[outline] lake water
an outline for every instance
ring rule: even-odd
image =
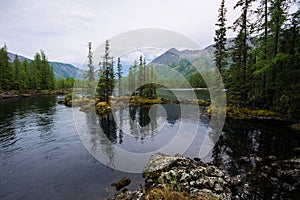
[[[100,118],[92,113],[86,113],[57,104],[57,100],[63,97],[47,96],[29,98],[0,100],[0,199],[103,199],[109,196],[113,191],[109,184],[126,175],[132,179],[131,188],[137,188],[143,181],[141,174],[121,172],[110,167],[125,164],[135,165],[125,158],[119,159],[115,149],[122,149],[134,153],[145,153],[154,151],[167,145],[184,125],[197,127],[196,134],[191,145],[184,154],[192,158],[196,157],[203,139],[209,127],[209,119],[200,110],[196,113],[199,108],[187,105],[183,105],[189,114],[185,115],[179,105],[171,104],[148,107],[127,108],[105,117]],[[204,160],[222,163],[226,169],[226,163],[245,155],[254,154],[264,157],[274,155],[281,159],[292,157],[295,149],[300,147],[300,137],[293,131],[287,128],[288,124],[284,122],[264,121],[248,121],[244,122],[232,120],[226,120],[222,136],[214,150]],[[176,153],[177,146],[173,146],[172,150]],[[104,164],[95,158],[104,160]],[[183,132],[189,132],[186,128]]]
[[[157,93],[159,97],[173,100],[180,99],[194,99],[196,98],[201,99],[206,101],[210,100],[210,97],[209,90],[205,89],[192,89],[188,88],[184,89],[175,88],[173,89],[161,89],[157,90]]]

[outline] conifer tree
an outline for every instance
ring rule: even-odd
[[[118,83],[118,88],[119,96],[123,96],[122,95],[123,90],[122,92],[122,86],[121,82],[122,78],[122,65],[120,59],[120,57],[118,57],[117,69]]]
[[[10,89],[11,89],[12,83],[12,70],[11,65],[9,62],[9,58],[7,54],[7,49],[6,44],[4,47],[0,49],[0,90],[6,91]]]
[[[30,66],[27,60],[25,59],[22,63],[25,75],[25,79],[24,81],[25,87],[26,89],[30,89],[30,85],[31,81],[32,81],[30,75],[31,77],[30,71],[30,69],[31,71]]]
[[[92,44],[90,41],[88,44],[88,62],[87,67],[88,65],[88,70],[86,72],[84,76],[88,81],[88,94],[91,98],[92,97],[94,96],[94,92],[95,70],[93,64],[93,57],[92,48]]]
[[[34,57],[34,60],[30,63],[31,65],[32,70],[34,78],[34,80],[35,80],[33,85],[33,89],[37,90],[41,90],[42,88],[42,77],[41,70],[42,70],[41,68],[42,64],[41,57],[39,53],[36,53]]]
[[[103,56],[102,57],[102,62],[99,63],[100,67],[100,79],[98,85],[97,92],[101,101],[106,101],[104,102],[109,103],[110,97],[112,94],[114,86],[114,71],[113,69],[114,61],[112,56],[110,56],[109,44],[109,40],[106,40],[105,43],[105,51]]]
[[[225,0],[221,0],[221,4],[219,10],[218,22],[215,24],[219,27],[218,28],[215,32],[215,38],[214,36],[215,46],[214,44],[215,49],[214,53],[215,57],[214,60],[217,68],[220,72],[224,70],[225,66],[227,65],[227,61],[226,60],[228,55],[226,47],[226,39],[227,41],[226,34],[227,29],[226,26],[226,18],[225,16],[227,11],[225,7]]]
[[[249,21],[249,17],[251,4],[253,0],[239,0],[234,7],[235,9],[241,6],[241,14],[238,18],[233,25],[233,31],[239,31],[234,41],[234,45],[231,49],[231,57],[233,62],[231,65],[230,73],[230,77],[227,83],[229,97],[235,96],[229,99],[234,102],[237,106],[244,106],[247,104],[249,91],[247,90],[249,89],[247,79],[248,62],[248,57],[250,49],[249,44],[253,26]]]
[[[142,89],[144,84],[144,70],[143,63],[143,59],[142,54],[139,59],[140,63],[139,61],[139,73],[138,80],[139,92],[138,90],[139,95],[142,95],[142,91],[143,93]]]
[[[13,67],[13,81],[14,89],[18,91],[22,91],[26,88],[25,81],[25,72],[22,64],[19,59],[17,55],[16,54],[12,65]]]
[[[43,50],[41,50],[41,61],[42,65],[40,69],[41,70],[40,72],[42,80],[42,89],[54,89],[54,73],[52,67],[50,66],[46,56]]]

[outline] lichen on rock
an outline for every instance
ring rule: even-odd
[[[216,167],[191,160],[180,155],[172,156],[160,153],[158,153],[151,156],[144,170],[143,175],[145,179],[145,184],[144,188],[138,191],[143,192],[142,198],[150,200],[153,199],[170,199],[174,198],[179,199],[231,199],[231,192],[230,187],[233,182],[225,172]],[[121,196],[125,197],[128,192],[126,192]]]

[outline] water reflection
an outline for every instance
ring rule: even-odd
[[[30,98],[22,98],[2,100],[0,102],[0,121],[1,119],[0,128],[0,137],[1,147],[5,148],[12,145],[23,138],[18,134],[23,134],[34,129],[38,129],[40,132],[39,136],[41,140],[46,142],[52,140],[51,135],[53,127],[53,117],[56,111],[56,96],[49,97],[49,96]]]
[[[184,154],[192,158],[197,157],[197,153],[202,144],[204,136],[209,130],[211,142],[214,137],[214,129],[209,129],[209,120],[206,115],[199,117],[195,107],[185,105],[186,112],[182,113],[179,104],[160,105],[143,108],[126,108],[104,118],[100,118],[94,113],[81,112],[76,108],[72,110],[62,105],[56,104],[56,97],[47,97],[1,100],[0,104],[0,199],[37,199],[42,196],[51,199],[75,199],[80,196],[84,199],[98,199],[105,196],[105,189],[110,183],[123,176],[132,176],[111,169],[97,161],[83,148],[82,142],[95,158],[101,157],[101,161],[112,167],[120,166],[134,170],[139,166],[143,168],[146,163],[139,163],[135,160],[128,157],[120,149],[134,153],[145,152],[144,158],[136,156],[136,160],[148,160],[146,153],[152,154],[155,150],[159,150],[171,141],[183,126],[182,139],[195,141]],[[285,122],[271,121],[247,121],[227,120],[221,136],[207,160],[212,161],[234,174],[243,174],[243,172],[250,172],[261,171],[261,167],[255,163],[255,156],[263,158],[273,155],[280,159],[292,158],[298,152],[299,157],[300,136],[297,132],[290,130]],[[169,151],[172,155],[179,151],[182,144],[181,140]],[[192,138],[191,126],[198,125],[196,137]],[[240,163],[242,157],[250,158],[249,162],[245,164]],[[76,133],[76,127],[80,136],[81,142]],[[75,128],[73,116],[77,124]],[[136,180],[141,176],[137,175]]]
[[[140,180],[139,176],[135,176],[111,170],[95,159],[86,151],[78,137],[74,123],[72,109],[56,103],[57,99],[55,96],[41,96],[21,99],[16,99],[0,100],[0,199],[39,199],[43,197],[47,199],[105,199],[107,195],[105,188],[109,187],[111,182],[124,176],[129,176],[133,181],[134,187],[138,187],[133,180]],[[94,139],[88,143],[95,144],[95,148],[106,153],[110,160],[114,160],[114,147],[109,145],[109,141],[106,136],[101,138],[98,131],[99,127],[97,116],[79,112],[85,124],[90,123],[89,125],[85,125],[85,131],[89,131],[90,139]],[[98,125],[92,130],[94,123]]]
[[[102,128],[103,132],[107,137],[113,144],[117,143],[118,136],[117,133],[117,126],[115,121],[112,115],[105,115],[99,119],[101,128]],[[120,130],[119,132],[119,138],[120,136]]]
[[[145,107],[131,107],[124,109],[103,117],[99,117],[94,113],[83,113],[79,111],[78,117],[84,116],[79,124],[79,132],[86,147],[97,160],[104,160],[107,165],[111,167],[122,166],[129,166],[128,154],[144,156],[145,161],[136,165],[143,168],[147,161],[148,156],[156,152],[164,152],[169,154],[173,154],[186,151],[184,155],[191,158],[198,157],[201,148],[213,148],[211,152],[203,160],[207,162],[211,161],[220,166],[236,172],[241,169],[238,161],[241,157],[245,156],[250,158],[252,154],[263,158],[270,155],[275,155],[282,158],[292,154],[293,148],[299,147],[300,138],[294,135],[288,136],[281,134],[285,132],[287,125],[269,121],[259,121],[259,123],[251,121],[247,123],[238,121],[227,120],[220,138],[218,130],[211,126],[208,116],[199,116],[199,111],[195,110],[195,105],[187,105],[168,104]],[[182,148],[184,142],[192,142],[188,149]],[[180,106],[184,106],[184,111],[183,113]],[[169,150],[164,148],[169,145]],[[130,161],[136,163],[136,159]],[[175,141],[176,136],[180,139]],[[196,131],[195,135],[192,134]]]
[[[125,124],[129,122],[129,127],[130,129],[125,130],[125,131],[137,140],[143,141],[144,140],[148,138],[153,138],[156,133],[158,132],[157,128],[158,126],[157,122],[159,121],[159,118],[157,106],[152,106],[154,107],[130,107],[129,110],[129,118],[126,118],[126,121],[124,122],[119,121],[119,123],[125,123]],[[115,114],[119,115],[122,113],[117,113]]]
[[[251,165],[250,168],[256,168],[256,162],[254,157],[265,158],[274,154],[279,159],[287,159],[295,156],[295,149],[300,147],[300,136],[292,130],[288,129],[286,122],[281,122],[268,120],[264,121],[244,121],[230,120],[228,119],[224,127],[223,133],[214,147],[212,154],[213,163],[227,169],[233,173],[237,173],[243,166],[240,162],[242,157],[245,157],[251,161]],[[248,168],[243,170],[250,170]]]
[[[104,115],[106,116],[99,117],[99,124],[102,130],[104,135],[109,139],[112,144],[122,144],[124,137],[128,140],[128,137],[132,137],[138,140],[142,141],[148,138],[153,138],[158,131],[158,122],[161,122],[160,118],[163,117],[159,114],[157,106],[149,107],[130,107],[124,110],[120,110],[112,114]],[[127,134],[127,136],[123,136]],[[87,120],[91,121],[90,119]]]
[[[144,107],[131,107],[100,117],[93,113],[83,113],[75,109],[75,117],[79,134],[83,142],[86,147],[94,157],[111,167],[128,165],[128,154],[134,155],[132,162],[140,162],[137,166],[141,169],[143,168],[151,154],[158,152],[162,152],[172,154],[186,151],[184,143],[192,143],[196,134],[200,144],[207,131],[206,125],[202,124],[200,129],[196,129],[201,123],[199,117],[199,111],[197,111],[198,106],[192,105],[164,104],[166,105],[155,105]],[[142,161],[136,157],[139,153],[142,157]],[[139,170],[131,172],[138,172]]]

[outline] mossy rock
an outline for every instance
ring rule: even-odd
[[[181,156],[169,156],[165,154],[159,153],[158,153],[151,156],[143,172],[143,176],[144,178],[147,177],[151,178],[155,182],[157,182],[157,180],[161,174],[161,172],[167,171],[173,167],[178,166],[188,166],[192,164],[191,160],[188,159]]]
[[[95,107],[96,111],[97,114],[102,115],[107,114],[111,112],[111,106],[105,102],[98,102]]]
[[[111,186],[115,187],[117,191],[122,190],[120,189],[124,188],[130,184],[131,182],[130,178],[126,177],[122,177],[122,178],[111,184]]]
[[[295,130],[300,131],[300,121],[299,123],[291,125],[291,128]]]
[[[252,110],[248,108],[239,108],[227,107],[226,109],[226,113],[228,117],[239,119],[243,119],[260,118],[267,118],[274,117],[278,116],[278,113],[272,112],[274,111],[266,110],[261,110],[263,109],[257,110]]]
[[[186,200],[191,199],[188,196],[188,194],[184,192],[181,192],[173,191],[169,189],[165,186],[164,188],[154,188],[148,192],[147,196],[146,194],[146,199],[151,200],[162,200],[160,199],[169,200]]]

